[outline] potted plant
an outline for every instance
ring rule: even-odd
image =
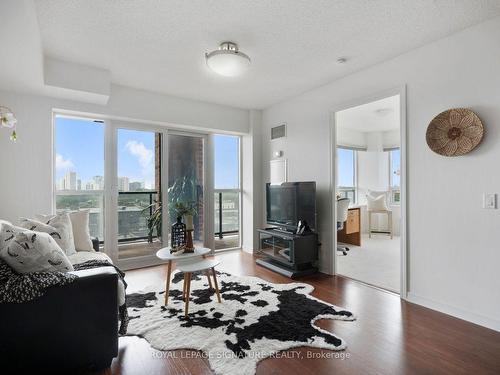
[[[153,242],[154,231],[156,230],[156,234],[161,242],[162,230],[162,202],[159,200],[144,208],[142,212],[146,217],[147,224],[148,230],[148,242],[151,243]],[[151,214],[150,213],[151,208],[153,210]]]
[[[193,216],[197,214],[196,206],[196,202],[177,202],[173,204],[173,209],[175,213],[177,218],[182,217],[186,226],[186,230],[194,230],[193,221]]]

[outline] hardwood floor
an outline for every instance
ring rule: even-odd
[[[292,375],[325,374],[500,374],[500,333],[400,300],[399,296],[358,283],[349,279],[318,274],[300,279],[300,281],[312,284],[315,288],[313,295],[328,302],[347,308],[358,316],[356,322],[321,320],[317,325],[332,332],[346,340],[348,347],[344,354],[349,358],[314,359],[309,357],[331,352],[305,347],[291,350],[300,352],[303,358],[274,358],[261,361],[257,368],[257,374],[288,374]],[[198,358],[199,352],[186,350],[162,353],[151,348],[145,340],[137,337],[122,337],[120,341],[119,356],[113,362],[111,369],[105,370],[101,374],[145,375],[154,374],[213,374],[206,359]],[[289,279],[255,264],[252,255],[237,251],[216,255],[222,261],[218,269],[238,275],[254,275],[275,283],[288,283]],[[140,289],[147,285],[164,282],[165,265],[127,272],[126,278],[129,284],[129,292]]]

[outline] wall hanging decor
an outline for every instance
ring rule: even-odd
[[[426,136],[426,140],[429,147],[432,151],[444,156],[458,156],[466,154],[473,150],[482,140],[484,133],[483,124],[477,115],[472,111],[465,108],[454,108],[445,111],[437,115],[430,123],[427,129]]]
[[[17,120],[13,112],[8,107],[2,106],[0,104],[0,126],[3,127],[12,129],[12,132],[10,138],[13,142],[17,140],[17,136],[16,129]]]

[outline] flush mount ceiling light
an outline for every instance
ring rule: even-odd
[[[237,44],[232,42],[224,42],[220,44],[219,49],[205,54],[207,66],[219,75],[230,77],[236,76],[241,74],[249,68],[251,61],[247,55],[239,51]]]

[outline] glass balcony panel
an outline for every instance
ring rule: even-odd
[[[59,213],[80,210],[89,210],[89,228],[91,237],[98,238],[102,243],[104,239],[104,195],[102,191],[89,191],[84,193],[81,191],[64,191],[64,193],[56,193],[56,212]]]
[[[239,231],[240,225],[240,202],[239,204],[240,195],[240,191],[225,191],[223,192],[215,192],[214,199],[214,211],[215,215],[214,219],[215,237],[215,249],[219,250],[231,248],[236,248],[240,247],[240,235]]]

